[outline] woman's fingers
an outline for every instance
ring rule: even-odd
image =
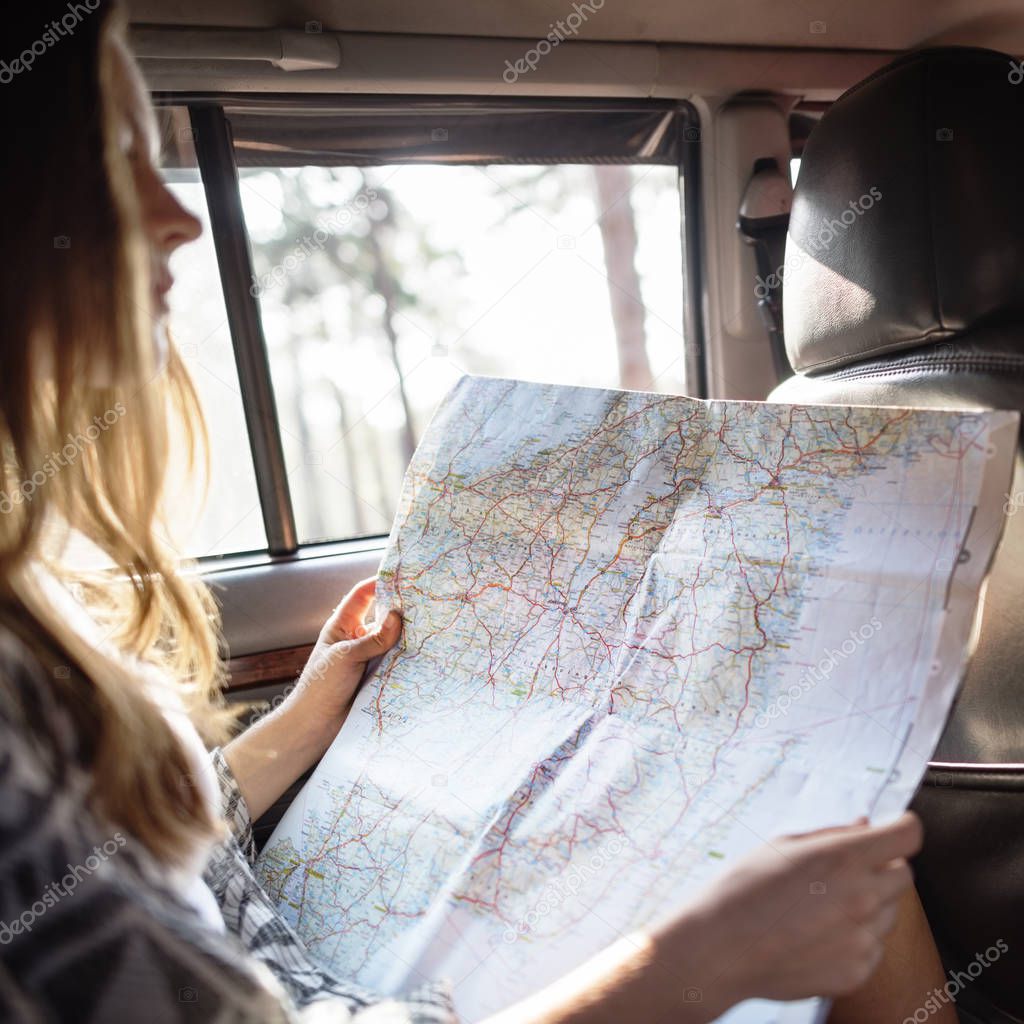
[[[920,819],[912,812],[905,812],[901,817],[888,824],[867,829],[851,841],[851,852],[858,856],[863,856],[872,863],[883,865],[895,860],[912,857],[920,851],[923,840],[923,829]]]
[[[377,624],[365,630],[363,635],[356,639],[344,642],[346,656],[360,662],[365,662],[384,653],[393,647],[401,634],[401,617],[397,611],[390,611],[382,623]]]
[[[881,908],[865,926],[882,942],[892,930],[895,924],[900,905],[900,897],[885,902]]]
[[[359,582],[343,597],[326,622],[321,636],[330,643],[364,635],[367,631],[364,621],[365,616],[373,603],[375,595],[376,578],[372,577]]]
[[[875,826],[860,824],[823,830],[789,838],[791,842],[810,853],[815,851],[844,860],[851,866],[870,866],[880,868],[892,861],[911,857],[919,851],[923,840],[923,831],[919,818],[911,812],[905,812],[901,817],[885,825]]]
[[[794,839],[821,838],[832,835],[846,835],[857,829],[869,828],[869,820],[866,816],[862,816],[850,823],[802,832],[789,834],[787,838]]]
[[[913,873],[906,860],[899,859],[884,866],[877,874],[877,882],[879,891],[885,899],[893,899],[899,896],[913,884]]]
[[[901,900],[913,884],[913,875],[910,867],[904,860],[893,862],[880,871],[870,875],[868,883],[870,895],[866,905],[872,909],[862,920],[863,925],[881,940],[888,935],[894,925]]]

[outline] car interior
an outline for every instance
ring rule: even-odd
[[[222,604],[231,700],[271,706],[293,687],[328,610],[349,587],[377,571],[405,468],[435,405],[463,372],[768,402],[1024,409],[1024,213],[1016,195],[1024,162],[1024,7],[1013,0],[866,0],[859,4],[710,0],[679,4],[656,0],[492,0],[488,3],[304,0],[129,0],[130,38],[158,111],[167,183],[205,223],[203,240],[178,254],[174,332],[211,424],[212,470],[206,509],[183,541]],[[925,847],[915,863],[916,883],[948,972],[964,969],[975,952],[1002,938],[1014,954],[990,966],[957,999],[963,1021],[1024,1021],[1019,949],[1024,948],[1024,704],[1024,518],[1016,517],[1024,470],[1020,453],[965,684],[914,804],[926,827]],[[264,842],[298,789],[294,787],[256,826]],[[838,116],[818,123],[838,97],[855,86]],[[180,492],[182,519],[198,498]]]

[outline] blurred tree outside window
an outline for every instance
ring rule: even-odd
[[[679,179],[674,166],[482,166],[403,165],[366,168],[285,167],[240,170],[241,196],[254,259],[253,289],[260,302],[301,543],[384,534],[389,530],[406,464],[437,403],[462,373],[676,393],[685,391]]]

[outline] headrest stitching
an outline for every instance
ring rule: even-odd
[[[870,377],[906,375],[912,373],[920,374],[927,371],[938,373],[987,372],[1003,372],[1024,371],[1024,357],[1016,358],[1012,356],[952,356],[944,355],[933,359],[923,356],[896,359],[891,363],[876,363],[842,368],[830,373],[811,378],[817,382],[828,381],[846,381]]]

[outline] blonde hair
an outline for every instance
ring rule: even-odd
[[[4,324],[4,369],[0,377],[0,450],[3,456],[0,528],[0,615],[29,623],[39,647],[69,661],[73,671],[55,674],[52,687],[90,750],[93,806],[105,819],[128,830],[160,859],[171,864],[185,858],[199,836],[216,833],[218,825],[195,787],[185,784],[191,770],[186,754],[130,663],[133,657],[158,666],[179,681],[183,701],[207,743],[224,739],[227,721],[218,695],[222,674],[215,604],[199,577],[180,571],[177,555],[159,533],[170,438],[183,443],[193,466],[205,461],[205,433],[195,392],[173,347],[165,367],[158,366],[152,331],[148,258],[132,169],[118,142],[114,45],[124,28],[121,14],[104,1],[26,75],[3,87],[5,116],[21,151],[0,172],[5,210],[6,273],[0,276],[0,303]],[[116,651],[93,644],[62,619],[43,587],[39,568],[76,588]],[[99,548],[118,567],[112,572],[87,574],[67,568],[62,547],[77,533]],[[45,26],[45,3],[33,10]]]

